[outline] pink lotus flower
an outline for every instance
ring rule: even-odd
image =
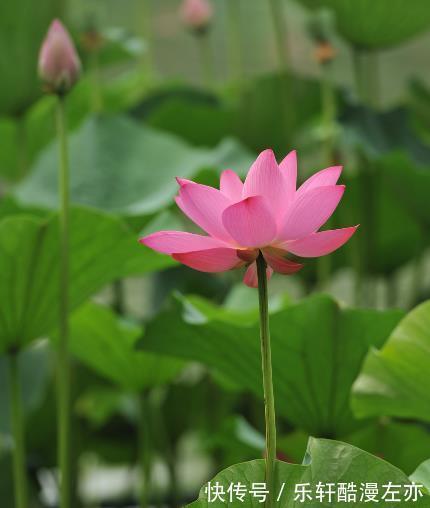
[[[47,34],[43,42],[39,55],[38,69],[40,78],[44,81],[51,91],[58,93],[63,93],[69,90],[75,84],[79,77],[81,68],[80,60],[70,35],[59,20],[54,20],[51,24]]]
[[[205,30],[208,26],[213,16],[213,10],[212,6],[208,0],[184,0],[182,4],[180,13],[183,21],[186,26],[194,30],[199,31]]]
[[[140,242],[156,251],[170,255],[176,260],[194,269],[205,272],[221,272],[247,266],[244,281],[249,287],[258,287],[256,259],[261,251],[267,263],[268,278],[274,271],[283,274],[292,274],[303,268],[302,264],[287,258],[288,253],[307,258],[323,256],[336,250],[351,238],[357,227],[349,227],[342,229],[318,231],[334,212],[342,197],[345,187],[337,184],[342,170],[341,166],[330,167],[313,175],[296,190],[297,170],[296,151],[290,152],[279,166],[271,149],[261,153],[250,169],[243,184],[237,174],[228,169],[221,174],[220,190],[178,178],[180,189],[176,202],[181,210],[195,223],[206,232],[208,236],[178,231],[161,231],[142,238]]]

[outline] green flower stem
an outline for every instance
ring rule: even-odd
[[[290,67],[287,35],[285,23],[285,17],[283,5],[283,0],[269,0],[273,23],[279,62],[283,71],[289,71]]]
[[[414,258],[413,263],[412,281],[411,294],[411,298],[409,304],[409,308],[411,309],[419,303],[421,294],[424,268],[424,261],[423,250],[424,252],[423,238],[425,238],[425,233],[424,228],[421,228],[421,237],[417,247],[417,252]]]
[[[355,272],[354,293],[354,304],[357,306],[361,305],[363,298],[363,293],[365,278],[364,253],[364,247],[362,243],[362,237],[357,241],[355,243],[355,252],[353,252],[353,259],[352,259]],[[353,63],[356,93],[358,98],[362,104],[366,104],[367,100],[367,96],[365,79],[366,71],[364,67],[362,53],[358,48],[353,48]],[[360,180],[363,179],[361,173],[359,176]],[[362,168],[360,167],[360,171],[362,172]],[[361,180],[359,184],[361,188]],[[363,192],[360,187],[360,192]]]
[[[14,351],[9,357],[9,384],[10,396],[11,418],[11,426],[14,440],[13,457],[14,484],[15,500],[15,508],[27,508],[28,504],[27,487],[25,456],[25,438],[23,414],[21,403],[21,390],[19,374],[18,354]]]
[[[369,100],[369,82],[367,74],[368,69],[366,63],[366,56],[363,51],[357,48],[353,48],[353,63],[355,82],[356,92],[359,99],[363,105],[367,105]]]
[[[141,18],[143,22],[143,29],[145,40],[146,46],[142,61],[143,67],[144,72],[151,77],[154,77],[154,65],[153,44],[152,15],[151,0],[143,0],[140,4],[138,1],[141,11]]]
[[[124,285],[123,280],[119,279],[114,281],[112,286],[113,294],[113,304],[112,306],[115,312],[120,315],[124,315],[126,311],[125,298],[125,289]]]
[[[365,51],[358,48],[353,48],[353,59],[355,79],[356,89],[358,97],[363,105],[377,109],[380,99],[379,56],[376,51]]]
[[[322,111],[323,123],[326,134],[324,145],[324,153],[325,163],[330,165],[334,163],[335,155],[335,133],[337,113],[336,95],[332,80],[332,67],[330,63],[322,64],[321,89]]]
[[[18,153],[18,157],[17,166],[19,178],[21,178],[25,176],[28,170],[28,130],[26,121],[26,117],[24,114],[20,114],[17,118],[16,125],[17,123],[17,145],[19,148]]]
[[[67,143],[67,126],[64,97],[58,95],[57,110],[57,131],[59,143],[59,184],[60,206],[60,303],[59,330],[59,340],[57,370],[58,382],[58,462],[60,470],[60,508],[71,508],[70,497],[71,493],[70,472],[70,433],[71,429],[70,420],[70,401],[71,397],[70,376],[70,360],[68,346],[69,324],[68,320],[69,308],[69,174],[69,167]]]
[[[140,508],[147,508],[148,504],[150,484],[151,460],[151,441],[149,433],[150,428],[149,407],[149,403],[146,392],[138,395],[138,430],[139,452],[139,458],[142,482],[140,496]]]
[[[230,71],[232,76],[243,80],[245,76],[243,57],[241,33],[241,9],[240,0],[232,0],[227,2],[229,31],[230,49],[229,53],[230,57]]]
[[[168,388],[164,387],[158,387],[151,391],[150,397],[152,412],[151,424],[153,425],[151,428],[157,429],[153,441],[158,440],[159,445],[163,452],[164,458],[166,462],[169,473],[169,506],[172,508],[179,508],[178,491],[178,483],[176,467],[176,453],[175,444],[171,442],[165,420],[163,415],[162,408],[167,392]]]
[[[379,176],[361,151],[358,154],[360,169],[359,177],[361,189],[361,214],[360,220],[363,224],[363,232],[362,237],[363,246],[359,247],[359,242],[354,242],[361,251],[358,257],[360,264],[356,270],[356,293],[364,293],[366,306],[371,306],[375,304],[376,298],[376,288],[374,279],[371,277],[369,264],[373,258],[375,249],[375,221],[377,221],[377,193],[376,189],[379,184]],[[376,79],[370,75],[378,72],[377,66],[378,62],[375,56],[355,47],[353,54],[357,94],[363,106],[375,106],[378,85]]]
[[[92,50],[90,57],[90,69],[92,84],[91,102],[91,106],[93,113],[98,114],[102,113],[103,107],[103,95],[101,83],[101,74],[99,58],[99,50]]]
[[[369,103],[374,109],[378,108],[380,101],[380,90],[379,59],[379,55],[377,51],[373,50],[367,54],[368,63],[369,89]]]
[[[202,75],[204,85],[209,89],[213,88],[214,84],[214,67],[213,56],[209,32],[205,31],[204,33],[197,34],[201,57],[201,61]]]
[[[269,5],[271,13],[277,51],[284,87],[281,91],[279,99],[280,120],[282,132],[291,145],[297,116],[296,111],[295,86],[294,79],[291,73],[291,67],[286,25],[285,12],[285,0],[269,0]]]
[[[269,323],[267,276],[266,270],[267,266],[264,258],[261,251],[256,261],[257,265],[260,319],[260,331],[262,362],[263,381],[265,408],[266,438],[266,485],[269,492],[266,501],[265,507],[270,508],[274,507],[275,472],[276,464],[276,422],[272,373],[271,349]]]
[[[328,167],[335,163],[335,134],[337,111],[336,96],[331,77],[331,63],[326,63],[321,65],[321,71],[322,73],[320,81],[322,109],[322,116],[324,133],[323,152],[324,165]],[[317,274],[318,286],[320,290],[325,288],[330,276],[331,270],[331,258],[328,256],[321,256],[317,262]]]

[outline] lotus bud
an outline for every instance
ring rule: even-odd
[[[317,44],[315,51],[315,58],[318,63],[322,65],[328,64],[335,58],[337,54],[337,49],[332,46],[330,42],[326,41],[322,41]]]
[[[337,50],[331,42],[333,39],[333,35],[335,31],[334,26],[334,21],[332,13],[326,10],[322,10],[315,13],[311,18],[308,26],[309,32],[315,44],[314,55],[316,61],[322,65],[328,64],[337,56]]]
[[[39,75],[50,92],[61,94],[67,93],[77,81],[79,77],[81,69],[81,65],[80,60],[73,42],[68,32],[59,20],[54,20],[50,26],[39,53],[38,69]]]
[[[181,17],[185,25],[191,30],[198,34],[205,33],[209,26],[213,16],[213,8],[209,0],[184,0],[181,7]]]

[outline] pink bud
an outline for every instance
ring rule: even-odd
[[[80,60],[73,42],[68,32],[59,20],[54,20],[51,24],[42,45],[39,55],[38,68],[39,76],[43,80],[50,90],[56,93],[64,93],[70,90],[78,79],[81,69],[81,65]]]
[[[212,6],[208,0],[184,0],[181,9],[181,16],[184,23],[187,27],[198,32],[206,30],[213,16],[213,10]]]

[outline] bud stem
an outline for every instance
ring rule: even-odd
[[[274,506],[273,497],[274,497],[276,464],[276,421],[272,372],[271,350],[269,320],[266,263],[261,251],[256,261],[257,265],[259,301],[260,323],[260,331],[262,362],[263,381],[265,410],[266,436],[266,455],[265,459],[266,463],[266,488],[269,492],[266,499],[265,508],[271,508]]]
[[[203,78],[204,83],[208,89],[213,88],[214,82],[214,72],[213,57],[209,33],[204,33],[197,36],[200,48],[201,56],[201,62]]]
[[[154,35],[152,26],[153,24],[153,10],[150,0],[142,0],[144,1],[138,4],[143,26],[143,31],[146,47],[142,59],[143,70],[145,74],[151,78],[153,78],[155,73],[154,64]]]
[[[94,50],[91,55],[91,67],[90,69],[92,81],[92,88],[91,107],[94,114],[100,114],[103,109],[103,93],[101,85],[100,67],[99,60],[99,52],[96,50]]]
[[[278,54],[279,62],[282,68],[282,71],[287,72],[291,70],[290,68],[287,33],[285,26],[285,19],[284,8],[282,0],[270,0],[270,7],[271,11]]]
[[[60,471],[60,508],[70,508],[70,432],[71,428],[70,421],[70,362],[68,346],[69,324],[68,320],[69,308],[69,174],[69,166],[67,142],[67,130],[64,97],[58,94],[57,113],[57,132],[59,143],[59,180],[60,212],[59,216],[60,230],[60,305],[59,328],[59,343],[57,367],[58,385],[58,460]]]
[[[245,75],[242,46],[241,15],[241,7],[240,2],[234,0],[227,2],[228,12],[228,19],[230,32],[229,36],[230,42],[230,69],[231,75],[235,78],[244,80]]]
[[[320,81],[323,127],[324,131],[323,148],[323,159],[324,167],[330,166],[336,163],[335,144],[335,133],[337,113],[336,95],[331,78],[332,67],[330,62],[325,62],[320,65],[321,75]],[[330,274],[332,269],[330,256],[323,256],[318,258],[317,263],[317,284],[320,291],[324,291],[330,278]]]
[[[147,508],[148,506],[149,494],[151,482],[151,446],[150,425],[148,393],[140,393],[137,395],[139,408],[138,425],[139,455],[142,482],[140,496],[140,508]]]
[[[25,437],[23,415],[21,399],[21,388],[19,374],[18,353],[14,352],[9,355],[9,384],[10,396],[11,418],[11,427],[14,441],[13,454],[14,487],[15,499],[15,508],[28,508],[28,502],[26,472],[25,453]]]

